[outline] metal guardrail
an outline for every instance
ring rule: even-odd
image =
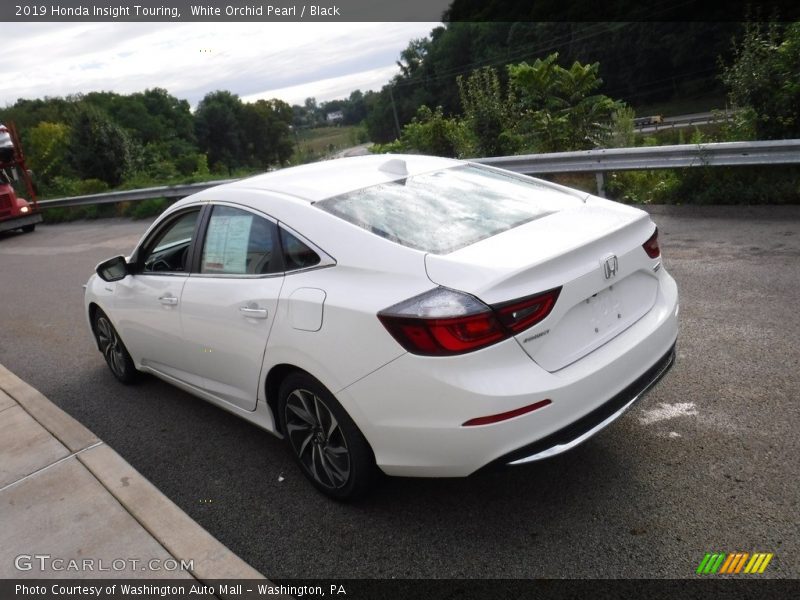
[[[80,196],[66,197],[48,200],[39,200],[39,208],[70,207],[92,205],[109,204],[159,198],[179,199],[203,190],[220,185],[237,181],[239,179],[227,179],[196,183],[153,187],[109,192]]]
[[[800,164],[800,139],[788,140],[739,142],[604,149],[556,153],[484,158],[476,160],[482,163],[529,175],[538,174],[592,172],[596,174],[598,194],[605,197],[605,173],[611,171],[663,169],[721,166],[748,166],[790,164]]]
[[[779,140],[775,141],[738,142],[627,148],[603,149],[582,151],[486,158],[478,159],[479,162],[526,174],[560,173],[565,172],[590,172],[678,168],[708,166],[729,166],[791,164],[800,164],[800,140]]]
[[[787,140],[719,143],[607,149],[471,159],[472,161],[494,166],[529,175],[559,173],[596,173],[599,194],[604,196],[604,173],[611,171],[662,169],[720,166],[743,166],[789,164],[800,164],[800,139]],[[39,201],[40,208],[65,207],[135,201],[152,198],[181,198],[214,186],[237,181],[236,179],[223,180],[183,185],[165,186]]]

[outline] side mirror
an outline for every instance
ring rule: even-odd
[[[131,272],[124,256],[118,256],[102,262],[96,266],[96,272],[100,278],[107,282],[112,282],[122,280]]]

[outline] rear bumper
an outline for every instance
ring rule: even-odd
[[[544,438],[499,458],[492,464],[520,465],[548,458],[566,452],[579,445],[601,431],[619,418],[630,408],[672,368],[676,354],[674,345],[663,357],[639,378],[609,401],[570,425]]]
[[[571,365],[552,373],[535,364],[515,340],[508,340],[482,350],[455,357],[424,357],[405,354],[335,394],[372,446],[378,466],[387,474],[400,476],[463,477],[491,464],[540,459],[572,448],[613,422],[670,368],[677,336],[678,296],[675,281],[662,269],[657,300],[650,312],[618,336]],[[463,426],[470,419],[502,413],[538,403],[547,398],[552,403],[526,414],[488,425]]]
[[[4,231],[8,231],[21,228],[25,226],[37,224],[42,222],[43,218],[41,213],[34,213],[32,214],[13,218],[6,220],[0,221],[0,232]]]

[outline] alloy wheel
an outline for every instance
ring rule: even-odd
[[[321,398],[312,392],[305,389],[296,389],[288,395],[285,405],[285,414],[286,432],[293,450],[303,466],[319,485],[329,489],[339,489],[346,485],[350,476],[350,454],[344,434],[337,420],[329,408]]]
[[[96,331],[100,349],[112,371],[119,377],[124,377],[126,374],[124,351],[120,340],[114,328],[105,316],[100,316],[96,322]]]

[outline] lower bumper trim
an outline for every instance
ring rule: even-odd
[[[34,225],[43,222],[43,217],[41,213],[34,213],[31,214],[2,221],[0,221],[0,231],[8,231],[21,228],[25,226]]]
[[[562,429],[493,461],[494,464],[520,465],[548,458],[570,450],[587,440],[618,419],[671,369],[675,360],[675,345],[669,351],[633,383],[599,407],[573,423]]]

